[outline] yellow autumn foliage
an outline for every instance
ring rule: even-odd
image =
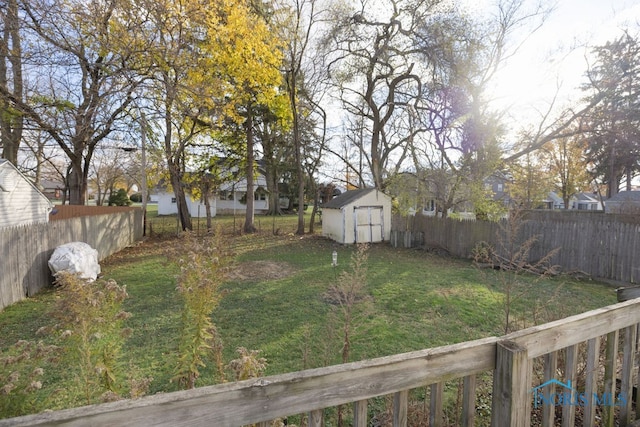
[[[207,36],[202,48],[206,54],[203,62],[204,70],[198,70],[199,78],[205,79],[211,90],[218,93],[209,93],[209,99],[222,107],[222,115],[240,123],[245,120],[239,112],[244,106],[257,104],[266,106],[280,118],[289,115],[286,103],[286,95],[279,92],[282,82],[280,67],[282,63],[282,51],[278,40],[269,29],[265,21],[251,11],[247,3],[242,0],[214,0],[214,7],[207,9],[206,22]]]

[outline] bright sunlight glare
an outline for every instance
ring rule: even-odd
[[[540,28],[528,37],[526,29],[521,32],[524,42],[516,53],[497,74],[491,94],[491,101],[500,110],[506,109],[509,115],[519,124],[536,123],[548,108],[555,96],[555,107],[562,107],[565,103],[578,101],[582,95],[579,88],[585,81],[584,77],[589,64],[592,46],[600,45],[619,37],[624,29],[629,29],[632,34],[636,32],[640,23],[640,2],[636,0],[559,0],[551,14]]]

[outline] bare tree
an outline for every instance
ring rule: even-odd
[[[448,15],[431,19],[423,29],[421,41],[426,51],[438,54],[432,61],[440,65],[426,82],[420,101],[416,106],[418,119],[428,131],[422,132],[412,140],[411,155],[415,170],[423,172],[428,188],[436,202],[436,210],[445,217],[450,209],[486,201],[487,196],[483,181],[500,166],[503,148],[500,144],[501,129],[500,125],[501,113],[491,110],[487,92],[490,84],[498,71],[518,50],[522,42],[513,36],[517,30],[524,30],[525,38],[540,27],[550,11],[536,3],[531,8],[521,0],[504,0],[497,3],[494,13],[488,18],[469,17],[454,10]]]
[[[95,1],[50,2],[35,0],[21,2],[26,15],[25,31],[29,34],[31,52],[22,54],[29,57],[28,72],[38,70],[36,75],[43,76],[23,99],[0,84],[0,98],[43,131],[48,133],[69,159],[70,165],[68,180],[71,204],[85,204],[89,169],[94,152],[99,143],[114,131],[133,99],[133,93],[142,80],[131,68],[140,64],[138,53],[145,49],[136,38],[137,31],[131,31],[135,23],[125,21],[124,17],[137,16],[125,10],[127,3],[115,0],[107,2]]]
[[[118,188],[123,188],[128,187],[125,171],[125,166],[126,160],[121,149],[108,147],[107,149],[98,149],[92,162],[89,180],[96,191],[95,200],[98,206],[103,205]]]
[[[312,35],[325,12],[320,6],[320,2],[316,0],[289,0],[279,2],[277,12],[274,16],[277,21],[276,27],[280,29],[281,34],[280,38],[285,42],[284,65],[285,80],[292,117],[292,135],[295,163],[296,179],[298,186],[297,196],[298,202],[298,222],[296,234],[304,234],[304,226],[305,174],[305,144],[302,137],[302,122],[309,113],[309,107],[314,104],[301,105],[306,84],[305,80],[312,74],[304,74],[307,63],[312,61],[309,51],[312,41]],[[307,97],[311,94],[307,92]]]
[[[399,165],[406,156],[409,142],[420,129],[400,129],[399,122],[410,115],[423,88],[422,76],[434,65],[417,58],[423,51],[416,38],[420,27],[431,13],[435,13],[438,1],[413,3],[396,0],[387,0],[382,8],[366,9],[366,2],[361,2],[362,10],[334,9],[334,25],[326,36],[325,44],[333,53],[329,66],[329,71],[334,81],[342,103],[348,113],[363,118],[366,123],[365,128],[369,142],[368,147],[362,150],[375,187],[382,189],[388,169],[392,164]]]

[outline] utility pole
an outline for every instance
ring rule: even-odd
[[[142,199],[143,221],[143,236],[146,236],[146,222],[147,206],[148,190],[147,186],[146,165],[146,132],[147,126],[146,117],[143,111],[140,109],[141,118],[140,116],[141,138],[141,175],[142,173],[141,182],[141,195]]]

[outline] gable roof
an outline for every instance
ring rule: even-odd
[[[361,189],[347,191],[334,198],[327,203],[323,205],[323,208],[335,209],[339,209],[347,205],[353,201],[371,192],[377,190],[374,188],[367,188]]]
[[[0,159],[0,169],[7,167],[13,169],[14,172],[18,174],[23,180],[27,182],[30,187],[38,194],[38,196],[43,198],[48,204],[52,209],[53,205],[49,200],[42,192],[39,188],[37,188],[33,181],[25,176],[10,162],[6,159]]]
[[[607,200],[608,201],[615,201],[626,202],[631,201],[640,202],[640,191],[621,191]]]
[[[594,197],[597,197],[593,194],[583,192],[577,194],[576,197],[578,201],[583,202],[595,203],[599,203],[597,199]]]

